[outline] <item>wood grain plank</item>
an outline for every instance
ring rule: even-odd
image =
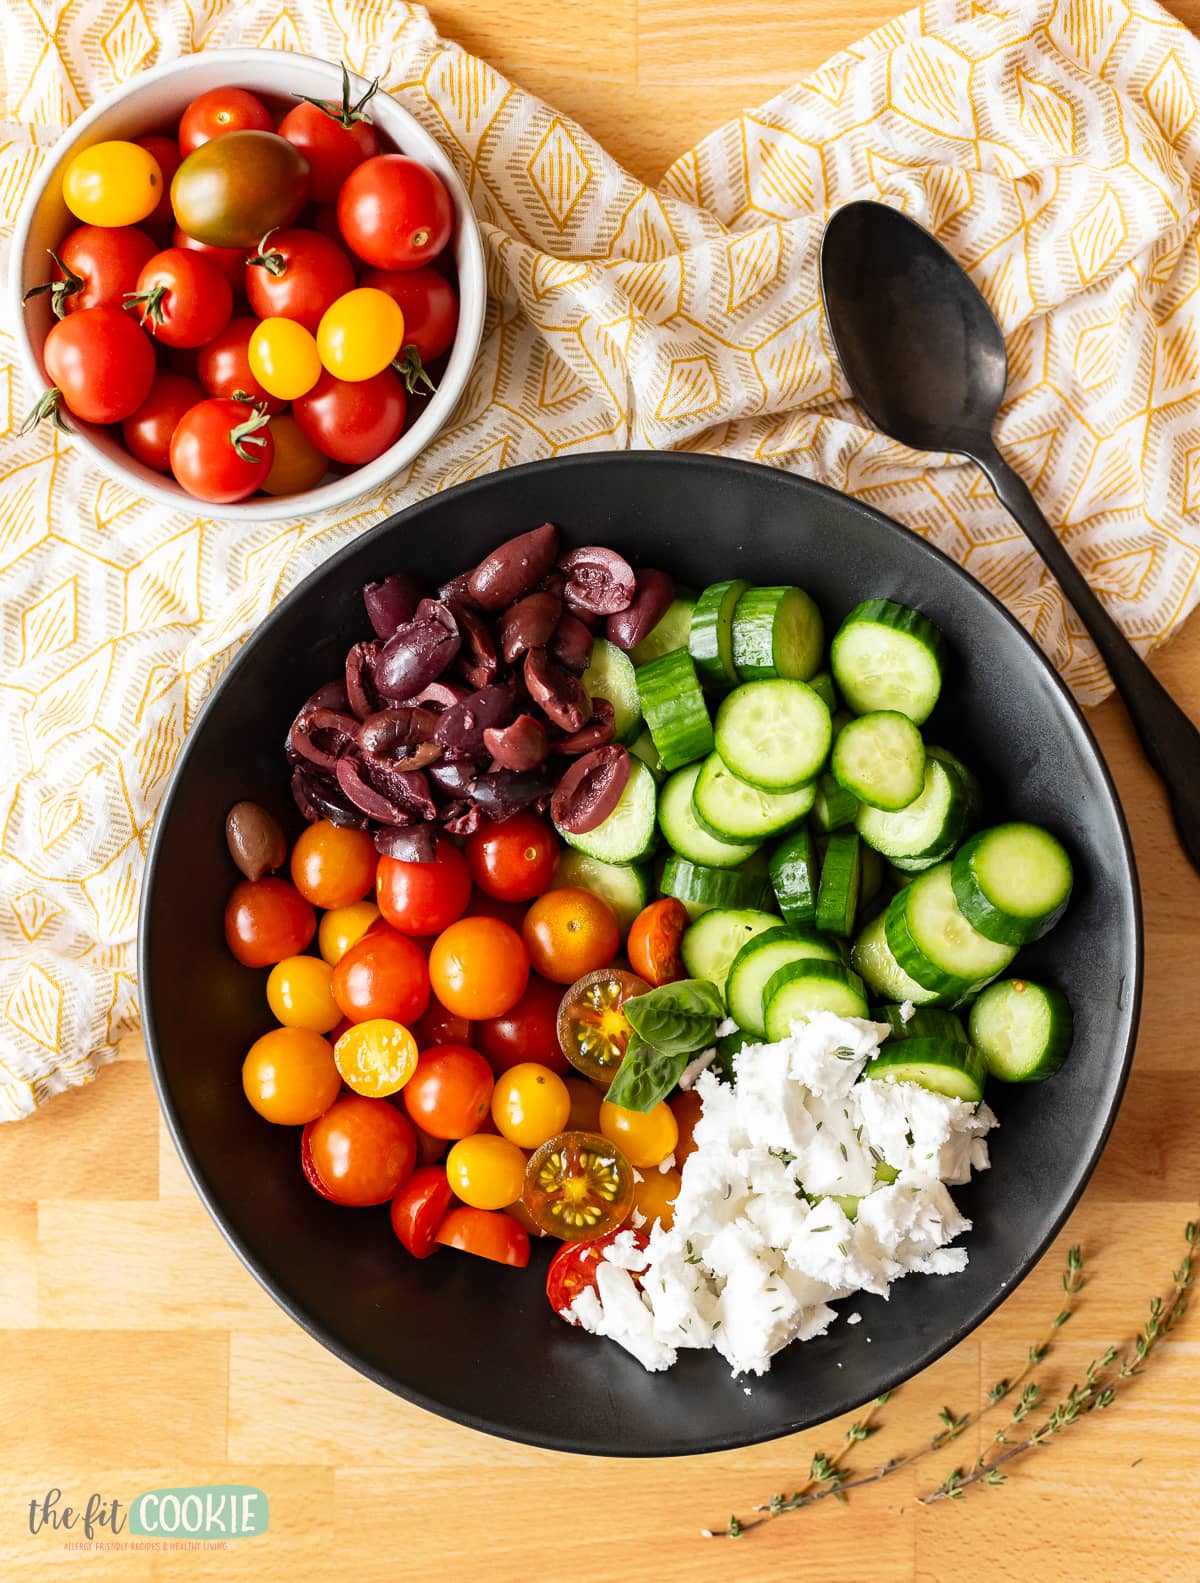
[[[34,1203],[21,1204],[0,1204],[0,1329],[37,1326],[36,1263],[37,1209]]]
[[[755,0],[732,11],[720,0],[696,0],[688,6],[686,32],[682,31],[680,0],[638,0],[638,83],[689,85],[698,81],[751,90],[758,99],[775,87],[785,87],[898,14],[892,0],[855,0],[851,3],[805,8],[804,27],[799,27],[797,9],[792,0]]]
[[[158,1183],[157,1104],[149,1071],[144,1062],[119,1061],[103,1069],[93,1083],[66,1093],[19,1124],[0,1126],[0,1192],[25,1199],[154,1199]]]

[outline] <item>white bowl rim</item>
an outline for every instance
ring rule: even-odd
[[[470,377],[482,338],[486,301],[486,271],[480,227],[466,187],[442,146],[399,101],[381,87],[379,127],[393,142],[436,168],[454,198],[459,233],[455,245],[461,314],[455,341],[437,392],[417,421],[386,452],[352,472],[298,496],[259,497],[218,507],[193,497],[134,460],[126,467],[95,444],[89,425],[72,418],[72,441],[99,467],[139,495],[176,509],[202,514],[216,512],[228,520],[278,521],[349,506],[392,479],[428,446],[448,421]],[[65,155],[100,118],[135,92],[210,70],[216,64],[252,77],[266,63],[281,67],[300,62],[336,77],[334,97],[340,97],[340,67],[304,52],[275,49],[240,48],[196,51],[140,72],[84,111],[49,148],[45,161],[26,194],[14,226],[8,275],[9,308],[20,359],[36,388],[47,380],[39,353],[29,333],[23,301],[26,256],[36,211]],[[366,86],[366,79],[351,71],[351,81]]]

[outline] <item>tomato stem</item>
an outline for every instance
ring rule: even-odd
[[[22,296],[22,304],[43,293],[50,292],[52,310],[57,318],[61,319],[66,316],[66,303],[68,297],[82,289],[85,284],[85,280],[70,269],[53,249],[48,248],[47,252],[64,277],[58,281],[48,281],[30,288]]]
[[[127,293],[124,297],[123,306],[127,309],[137,307],[141,310],[139,316],[141,325],[153,335],[155,327],[164,323],[166,315],[164,302],[168,287],[160,282],[144,292]]]
[[[50,387],[44,391],[22,423],[19,433],[24,435],[48,418],[56,429],[63,433],[73,433],[70,427],[63,419],[60,408],[62,393],[58,387]]]
[[[269,415],[264,404],[254,407],[249,417],[229,430],[229,439],[238,457],[246,462],[259,462],[266,445],[267,436],[259,432],[269,424]]]
[[[413,344],[402,349],[401,356],[393,361],[392,366],[401,377],[409,394],[417,394],[421,385],[425,386],[431,394],[436,392],[436,385],[425,368],[417,348]]]
[[[364,107],[379,89],[380,81],[378,76],[373,79],[362,96],[352,103],[348,70],[344,62],[341,66],[343,95],[341,104],[304,95],[295,95],[303,102],[311,104],[345,127],[349,127],[359,121],[370,121],[370,117],[364,114]]]
[[[244,261],[249,266],[263,267],[274,277],[279,277],[286,271],[286,261],[284,253],[268,250],[267,245],[269,238],[278,227],[272,227],[261,239],[256,253]]]

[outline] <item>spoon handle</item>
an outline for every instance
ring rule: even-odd
[[[1102,604],[1047,521],[1026,484],[994,447],[975,457],[1005,505],[1049,567],[1092,638],[1124,702],[1148,758],[1160,776],[1168,792],[1181,842],[1193,867],[1200,872],[1200,732],[1147,667]]]

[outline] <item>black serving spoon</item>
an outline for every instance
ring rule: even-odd
[[[1193,867],[1200,871],[1200,732],[1155,678],[1102,605],[1045,518],[1024,481],[997,450],[992,431],[1008,378],[1003,334],[985,300],[958,262],[925,229],[888,204],[858,200],[836,211],[825,228],[820,255],[821,290],[836,349],[853,393],[877,427],[904,445],[921,450],[959,452],[974,460],[1055,576],[1094,641],[1125,704],[1146,753],[1168,790],[1180,838]]]

